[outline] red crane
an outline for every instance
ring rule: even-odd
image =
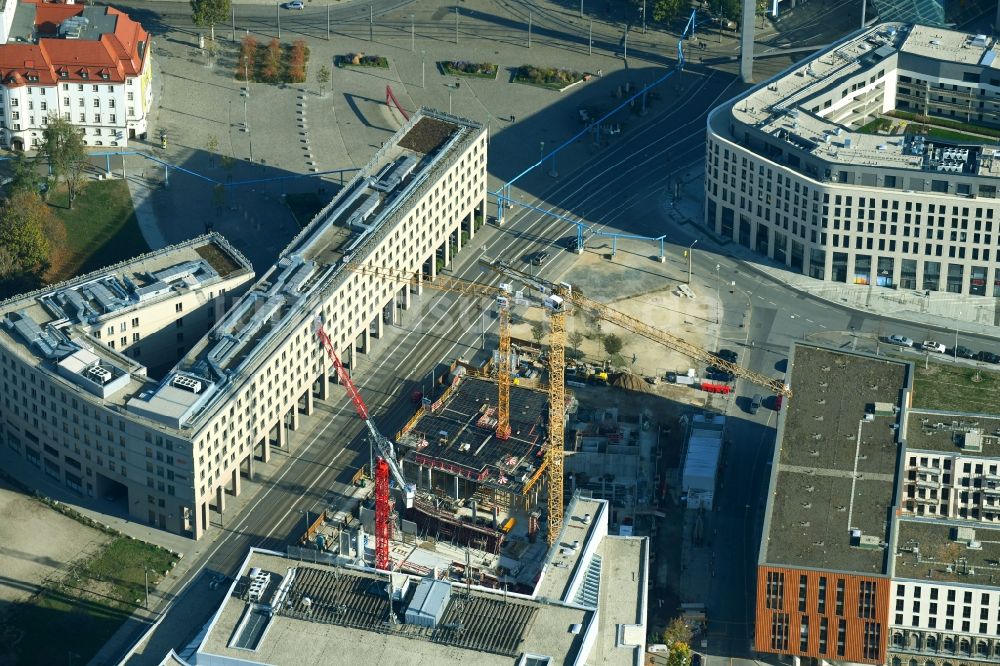
[[[335,351],[331,341],[322,324],[321,320],[317,317],[316,326],[317,335],[335,368],[340,382],[345,388],[354,405],[359,416],[367,427],[371,438],[379,452],[374,472],[375,478],[376,539],[375,554],[375,567],[381,570],[390,570],[389,545],[392,533],[392,526],[390,518],[391,509],[389,487],[389,477],[390,471],[404,495],[406,507],[412,507],[415,490],[414,485],[406,483],[396,458],[391,440],[382,435],[370,418],[369,411],[351,378]]]

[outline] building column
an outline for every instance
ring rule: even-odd
[[[462,247],[462,238],[461,238],[463,230],[461,223],[456,232],[456,254],[461,251]]]
[[[254,472],[255,452],[251,449],[250,454],[245,458],[244,462],[246,463],[247,471],[247,476],[248,480],[253,481],[254,479]]]
[[[366,354],[370,353],[370,344],[371,340],[370,327],[366,326],[361,335],[361,347],[360,351]]]
[[[313,415],[314,407],[314,401],[313,396],[312,387],[310,386],[305,393],[305,408],[303,413],[307,416]]]
[[[239,466],[233,470],[231,479],[232,485],[232,494],[235,496],[239,496],[241,489],[241,473]]]
[[[409,310],[411,306],[411,289],[409,285],[408,285],[403,288],[402,295],[402,310]]]
[[[288,430],[294,431],[298,429],[299,423],[299,413],[296,405],[289,411],[288,426]],[[282,448],[287,447],[287,435],[284,427],[281,427],[279,431],[282,435],[281,439],[282,441]]]
[[[418,295],[422,295],[423,291],[423,273],[421,270],[417,275],[417,282],[415,292]],[[434,261],[433,256],[431,260],[432,272],[433,270],[433,265]],[[432,274],[433,277],[433,271]]]
[[[418,465],[418,470],[417,483],[418,489],[422,489],[423,477],[423,472],[424,468],[423,465]]]
[[[376,317],[374,324],[375,324],[375,329],[374,336],[380,340],[383,336],[384,316],[381,311]]]
[[[455,474],[454,479],[454,498],[457,502],[459,499],[459,476]]]
[[[330,395],[330,382],[328,374],[329,370],[324,363],[321,375],[318,379],[318,399],[322,401],[328,400]]]
[[[432,472],[432,468],[428,467],[427,471],[428,473],[427,481],[428,485],[427,487],[431,492],[433,489]]]
[[[262,445],[262,449],[261,462],[266,463],[270,461],[271,455],[271,445],[270,434],[268,433],[263,439],[261,445]]]
[[[446,237],[443,247],[444,257],[444,267],[449,267],[451,264],[451,234],[449,233]]]
[[[216,508],[221,517],[225,509],[225,484],[220,484],[216,489]]]
[[[435,249],[431,256],[430,263],[430,269],[428,278],[432,281],[436,278],[436,272],[437,270],[436,265],[437,253],[437,249]],[[420,290],[418,293],[422,293]],[[420,286],[422,287],[422,283]]]
[[[207,526],[206,512],[207,502],[201,502],[196,505],[192,518],[194,539],[197,540],[205,533]]]

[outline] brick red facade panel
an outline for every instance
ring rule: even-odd
[[[755,649],[760,652],[873,664],[883,664],[887,642],[890,582],[887,578],[767,566],[758,566],[755,625]]]

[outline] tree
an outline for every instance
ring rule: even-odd
[[[724,18],[735,21],[740,21],[742,12],[742,3],[737,0],[709,0],[709,8],[711,13],[715,16]]]
[[[668,658],[668,666],[688,666],[691,662],[691,650],[687,643],[677,641],[670,646],[670,650]]]
[[[261,71],[261,77],[264,81],[272,83],[278,83],[281,78],[281,47],[280,42],[276,39],[272,39],[265,51]]]
[[[620,352],[623,346],[623,343],[620,337],[613,333],[606,335],[603,339],[603,345],[605,350],[610,357]]]
[[[584,340],[584,335],[578,331],[573,331],[568,335],[568,339],[576,357],[581,357],[580,346]]]
[[[37,191],[38,183],[39,178],[35,169],[35,160],[18,151],[10,161],[12,171],[11,174],[11,180],[8,186],[8,192],[12,194],[16,192],[24,190],[31,191]]]
[[[9,254],[11,272],[36,270],[47,260],[50,249],[49,237],[45,232],[54,226],[54,215],[36,191],[21,190],[11,194],[0,211],[0,244]]]
[[[678,642],[690,645],[693,636],[693,632],[689,624],[680,617],[675,617],[668,625],[663,633],[662,642],[668,645]]]
[[[536,343],[540,345],[542,340],[544,337],[544,330],[543,326],[541,322],[532,322],[531,327],[531,334]]]
[[[655,0],[652,9],[652,17],[654,21],[661,22],[669,21],[679,16],[686,10],[690,10],[690,5],[682,0]]]
[[[219,47],[218,43],[213,37],[205,41],[205,51],[208,58],[209,66],[213,66],[219,52]]]
[[[219,141],[214,135],[210,135],[206,142],[206,150],[208,153],[209,165],[214,166],[215,159],[219,146]]]
[[[324,65],[322,65],[317,72],[317,81],[320,87],[320,95],[325,96],[325,86],[330,81],[331,73],[329,69]]]
[[[214,25],[217,23],[223,23],[230,18],[231,5],[230,0],[191,0],[192,16],[195,24],[199,26],[209,25],[211,28],[211,38],[214,42]]]
[[[43,132],[43,141],[39,152],[48,158],[53,176],[57,182],[61,177],[68,186],[69,206],[72,209],[75,198],[84,181],[87,155],[79,130],[63,118],[52,115]]]

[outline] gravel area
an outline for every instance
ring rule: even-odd
[[[70,562],[94,552],[110,540],[109,536],[78,523],[17,490],[0,477],[0,569],[3,573],[0,586],[0,602],[12,602],[26,599],[48,578],[65,570]]]

